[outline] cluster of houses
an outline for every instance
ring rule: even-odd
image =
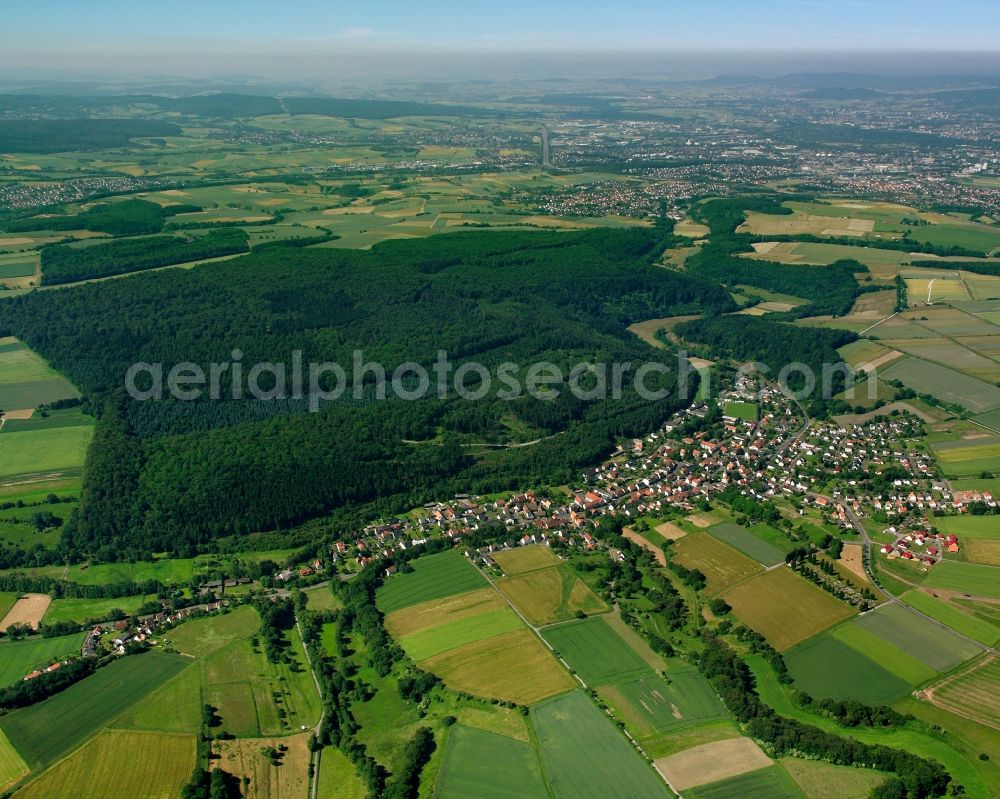
[[[943,534],[926,531],[906,532],[891,526],[882,531],[897,538],[894,543],[881,545],[880,552],[891,560],[898,558],[918,562],[927,567],[933,566],[943,558],[944,552],[956,554],[960,551],[958,539],[954,534]]]

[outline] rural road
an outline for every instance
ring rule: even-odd
[[[985,652],[995,655],[1000,655],[1000,650],[990,647],[975,639],[963,634],[943,623],[907,604],[891,593],[882,585],[872,569],[872,549],[873,543],[866,529],[852,509],[845,503],[837,503],[842,505],[849,521],[862,540],[863,550],[863,556],[862,561],[865,572],[872,583],[888,602],[896,604],[915,615],[939,628],[949,632]],[[838,501],[830,497],[813,492],[807,492],[810,496],[823,498],[834,504]]]
[[[325,706],[323,702],[323,692],[314,670],[313,665],[302,631],[300,623],[296,618],[296,625],[309,669],[320,699],[321,713],[319,720],[313,729],[314,734],[318,739],[325,715]],[[310,790],[310,799],[316,799],[318,790],[319,778],[320,760],[322,749],[318,747],[311,753],[312,767],[313,765]]]

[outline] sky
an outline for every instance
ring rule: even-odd
[[[696,50],[738,50],[762,53],[862,50],[1000,51],[1000,4],[994,0],[762,0],[506,0],[492,3],[479,0],[300,0],[285,2],[250,0],[38,0],[8,0],[0,6],[0,68],[72,69],[79,68],[163,69],[172,65],[178,72],[209,68],[252,71],[255,65],[358,54],[372,56],[521,53],[551,54],[595,51],[668,54]]]

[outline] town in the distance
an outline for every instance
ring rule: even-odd
[[[927,799],[1000,797],[1000,62],[989,51],[745,53],[735,44],[708,54],[491,51],[500,40],[538,47],[504,24],[474,57],[444,48],[412,11],[401,11],[414,53],[384,26],[334,22],[323,4],[302,3],[320,36],[250,7],[221,39],[189,39],[163,9],[122,16],[99,33],[72,3],[44,0],[10,12],[0,51],[0,799]],[[586,0],[558,20],[568,42],[608,11]],[[952,28],[932,11],[899,34]],[[66,35],[38,49],[39,13]],[[664,10],[636,1],[643,20],[660,20]],[[98,41],[132,70],[98,57]],[[220,10],[200,9],[209,28]]]

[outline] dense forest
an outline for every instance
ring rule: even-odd
[[[499,399],[494,389],[479,401],[462,401],[452,392],[415,401],[381,399],[372,371],[361,378],[359,398],[325,403],[318,414],[303,414],[287,402],[255,401],[246,414],[233,411],[242,401],[136,402],[123,396],[126,369],[138,360],[153,363],[228,363],[238,349],[243,363],[287,363],[298,350],[304,363],[336,361],[351,376],[355,349],[391,374],[403,362],[431,365],[443,349],[455,367],[474,360],[495,375],[501,363],[517,364],[522,380],[528,365],[547,360],[567,373],[577,363],[673,362],[671,354],[653,349],[624,329],[630,322],[676,314],[732,311],[736,305],[719,285],[650,265],[670,231],[652,229],[572,233],[467,232],[415,241],[385,243],[370,251],[276,249],[193,270],[169,270],[61,291],[24,295],[0,306],[0,331],[15,333],[67,374],[100,410],[79,512],[63,531],[66,555],[99,554],[102,560],[162,550],[189,552],[219,536],[282,528],[347,505],[387,498],[410,504],[459,490],[511,488],[538,481],[562,482],[610,449],[614,437],[648,431],[687,399],[674,393],[654,403],[639,397],[628,379],[620,399],[581,401],[558,385],[559,397]],[[539,443],[475,456],[462,447],[463,438],[507,440],[512,425],[529,430]],[[670,390],[676,377],[669,373],[657,385]]]
[[[135,138],[177,136],[182,132],[180,126],[170,122],[144,119],[97,119],[77,118],[73,119],[0,119],[0,152],[15,153],[44,153],[101,149],[128,146]]]
[[[54,285],[151,269],[163,266],[246,252],[249,248],[246,232],[236,229],[225,228],[211,231],[205,235],[188,238],[168,235],[116,240],[108,243],[79,247],[56,245],[44,248],[41,253],[42,285]]]
[[[106,233],[115,236],[134,236],[161,232],[165,220],[171,216],[188,211],[198,211],[198,207],[185,205],[165,206],[139,199],[130,199],[118,202],[97,204],[80,213],[62,216],[38,216],[10,221],[4,224],[4,229],[9,232],[56,231],[87,230]]]

